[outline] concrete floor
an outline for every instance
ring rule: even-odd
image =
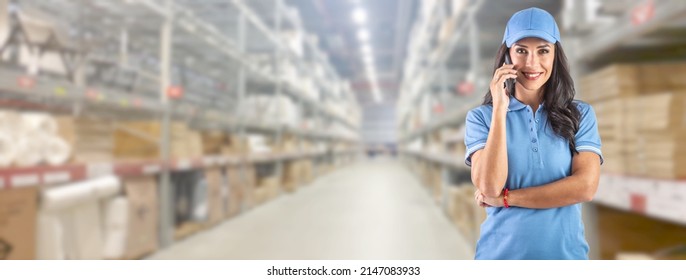
[[[365,160],[342,168],[316,180],[309,185],[300,188],[293,194],[284,193],[276,199],[248,211],[213,228],[185,239],[152,255],[148,259],[246,259],[250,260],[273,259],[283,260],[296,259],[310,260],[317,259],[391,259],[472,259],[474,252],[414,176],[402,164],[391,159],[378,158],[373,160]]]

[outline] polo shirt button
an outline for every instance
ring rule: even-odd
[[[532,138],[532,143],[536,143],[537,141],[538,140],[534,138],[533,140]]]
[[[537,119],[534,121],[537,123],[540,121]]]
[[[538,150],[535,146],[532,150],[535,152],[539,151]]]

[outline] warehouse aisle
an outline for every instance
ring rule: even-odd
[[[292,194],[285,194],[274,200],[240,215],[214,228],[194,235],[152,255],[149,259],[468,259],[473,257],[472,249],[431,199],[426,191],[402,164],[392,159],[377,158],[373,160],[363,161],[343,168],[322,177]]]

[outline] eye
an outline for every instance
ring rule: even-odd
[[[516,50],[515,49],[516,53],[521,54],[526,54],[526,50],[522,48],[517,49]]]
[[[550,51],[547,49],[542,49],[538,52],[541,54],[548,54]]]

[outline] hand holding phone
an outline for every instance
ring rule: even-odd
[[[513,94],[514,90],[514,85],[516,80],[512,78],[508,78],[505,82],[505,87],[507,91],[507,93],[506,94],[510,96]],[[505,64],[509,65],[513,64],[512,63],[509,53],[506,53],[505,56]]]

